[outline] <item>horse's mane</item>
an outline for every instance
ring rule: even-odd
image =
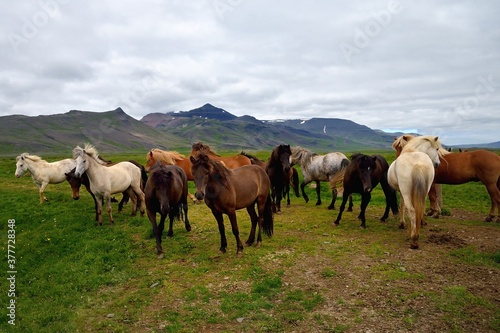
[[[222,157],[219,155],[211,149],[209,145],[204,144],[201,142],[197,142],[192,145],[192,151],[198,153],[204,153],[208,155],[214,155],[212,156]]]
[[[73,158],[76,158],[85,154],[89,156],[94,159],[94,160],[100,164],[105,165],[106,163],[107,162],[100,158],[97,150],[93,145],[86,143],[82,149],[79,145],[73,149]]]
[[[229,177],[233,170],[227,168],[224,164],[216,160],[210,159],[207,154],[201,152],[195,156],[195,160],[193,164],[193,169],[197,167],[197,166],[201,164],[205,164],[209,171],[210,176],[213,177],[215,174],[218,182],[219,182],[227,188],[230,188],[230,184]]]
[[[426,142],[427,142],[433,147],[438,149],[438,153],[439,157],[442,157],[450,153],[446,149],[442,148],[441,142],[439,140],[437,136],[433,136],[427,135],[429,136],[424,136],[414,137],[407,141],[406,143],[403,147],[402,153],[415,151],[417,147],[418,147]]]
[[[20,155],[16,157],[16,161],[17,161],[22,158],[31,160],[35,162],[47,162],[40,157],[41,156],[36,155],[32,155],[28,153],[25,152]]]
[[[415,136],[410,134],[405,134],[395,139],[392,145],[393,148],[397,150],[398,147],[402,149],[406,146],[406,145],[411,139],[415,138]]]
[[[183,155],[176,151],[166,151],[156,148],[150,150],[150,152],[154,154],[152,155],[155,156],[155,160],[158,160],[157,156],[161,156],[160,160],[164,161],[166,163],[171,165],[176,164],[175,161],[181,160],[187,158]]]
[[[165,166],[158,163],[156,164],[150,168],[150,177],[155,185],[155,187],[158,186],[168,185],[170,184],[169,180],[172,178],[168,176],[168,171],[166,167]]]

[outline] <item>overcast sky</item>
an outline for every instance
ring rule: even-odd
[[[151,112],[185,111],[210,103],[238,116],[251,115],[259,119],[304,119],[315,117],[344,118],[376,129],[410,131],[439,135],[446,145],[500,141],[500,1],[297,1],[226,0],[188,1],[117,1],[38,0],[38,1],[1,1],[0,115],[22,114],[29,115],[64,113],[70,110],[105,111],[121,107],[130,115],[138,119]]]

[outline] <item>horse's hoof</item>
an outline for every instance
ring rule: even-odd
[[[419,249],[419,245],[417,244],[411,244],[410,247],[410,249]]]
[[[492,222],[493,220],[493,216],[492,215],[488,215],[485,219],[484,222]]]
[[[332,224],[335,226],[339,226],[340,222],[339,224],[339,221],[336,221]]]
[[[437,212],[436,212],[432,214],[431,217],[436,219],[440,217],[440,214]]]
[[[186,231],[189,231],[187,232],[191,231],[191,226],[189,225],[186,226]]]
[[[405,229],[405,225],[402,223],[399,224],[399,229]]]
[[[157,255],[158,260],[159,259],[163,259],[164,257],[164,253],[160,253],[158,254]]]
[[[219,249],[219,251],[221,254],[225,254],[226,253],[226,249],[224,248],[225,249],[221,249],[223,248]]]
[[[366,225],[362,224],[359,226],[364,229],[366,229]]]
[[[261,242],[257,242],[255,246],[256,248],[260,248],[262,243]]]
[[[252,240],[252,242],[248,241],[246,241],[245,244],[245,246],[249,247],[252,246],[253,242]]]
[[[242,257],[243,255],[243,251],[242,250],[238,250],[236,254],[238,257]]]
[[[335,210],[335,207],[333,206],[328,206],[328,208],[327,206],[328,210]]]

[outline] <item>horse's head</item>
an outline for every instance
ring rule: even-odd
[[[392,146],[396,151],[396,157],[398,157],[401,153],[403,149],[411,139],[415,138],[415,136],[410,134],[405,134],[399,137],[395,137]]]
[[[372,174],[377,167],[376,163],[378,159],[374,156],[369,156],[362,154],[357,154],[352,157],[352,165],[357,168],[359,172],[359,176],[363,187],[363,191],[366,193],[370,193],[372,190]]]
[[[281,163],[283,170],[284,173],[288,175],[289,172],[291,167],[292,155],[291,149],[289,145],[286,145],[282,144],[280,145],[274,149],[273,154],[273,158]]]
[[[26,162],[25,157],[27,154],[28,153],[24,153],[19,156],[16,157],[16,166],[15,177],[20,178],[28,169],[28,165]]]
[[[69,172],[65,174],[66,179],[69,183],[71,187],[72,191],[72,196],[74,200],[78,200],[80,196],[79,191],[80,193],[80,188],[82,184],[82,178],[80,177],[75,176],[76,167]]]
[[[76,163],[75,176],[77,177],[81,177],[88,169],[89,164],[88,161],[88,156],[85,150],[85,149],[82,148],[78,146],[73,150],[73,158],[75,159]]]
[[[402,153],[415,151],[419,151],[424,153],[428,155],[433,163],[435,168],[439,167],[441,162],[439,158],[449,153],[442,146],[437,136],[419,136],[421,137],[416,137],[409,141],[403,149]]]
[[[192,165],[191,170],[196,188],[195,196],[197,200],[203,200],[205,196],[205,191],[209,176],[209,174],[213,171],[213,167],[209,162],[209,158],[206,154],[200,153],[194,156],[190,156],[190,160]]]
[[[146,161],[145,170],[146,172],[150,172],[150,168],[154,166],[156,163],[156,161],[153,150],[150,150],[147,155],[146,157]]]

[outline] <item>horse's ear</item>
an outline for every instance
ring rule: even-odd
[[[192,156],[190,156],[190,161],[193,165],[195,163],[196,159]]]
[[[151,150],[149,153],[149,157],[152,158],[153,158],[153,154]]]
[[[434,139],[435,142],[438,142],[438,138],[439,139],[437,135]]]

